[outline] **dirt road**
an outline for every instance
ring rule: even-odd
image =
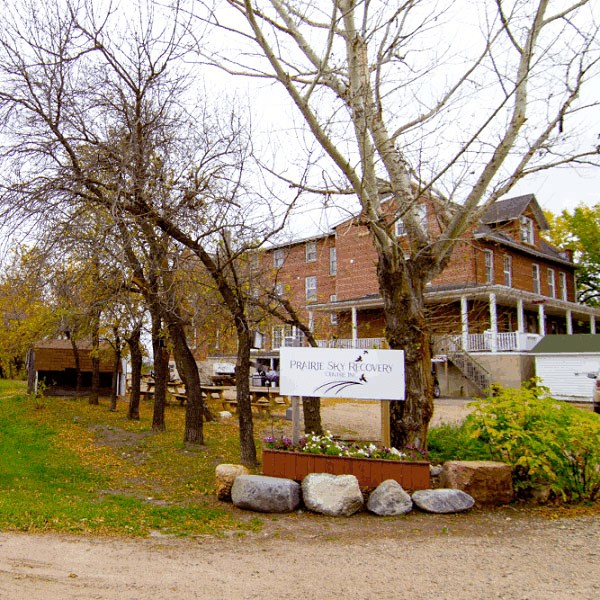
[[[182,540],[159,538],[140,540],[89,539],[0,533],[0,599],[15,600],[122,599],[126,600],[191,599],[252,599],[256,598],[359,599],[562,599],[595,600],[600,597],[600,516],[589,516],[550,521],[512,507],[492,512],[476,511],[468,514],[451,516],[413,514],[397,519],[382,519],[366,514],[347,519],[335,519],[305,514],[272,517],[266,515],[264,532],[237,537]]]
[[[261,533],[180,540],[160,536],[140,541],[0,533],[0,600],[80,600],[95,599],[142,600],[291,598],[383,600],[390,599],[482,599],[538,600],[560,599],[595,600],[600,597],[600,510],[597,515],[547,520],[552,511],[508,507],[497,510],[480,510],[458,515],[430,515],[414,512],[405,517],[384,519],[364,513],[344,520],[305,513],[289,515],[261,515],[264,525]],[[371,402],[330,405],[323,412],[325,425],[338,433],[351,432],[367,439],[377,439],[380,432],[379,406]],[[435,419],[448,422],[462,419],[467,409],[465,400],[449,400],[437,402]],[[257,515],[239,512],[249,518]]]

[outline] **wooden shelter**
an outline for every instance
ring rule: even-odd
[[[91,390],[92,378],[92,345],[90,340],[77,340],[75,350],[71,341],[67,339],[56,339],[38,342],[34,345],[33,358],[29,366],[35,371],[35,382],[44,381],[46,385],[46,393],[53,395],[67,395],[75,393],[77,386],[77,380],[76,353],[79,359],[80,379],[80,392],[85,394]],[[101,343],[99,355],[100,363],[100,394],[110,394],[113,383],[113,372],[115,356],[113,348],[108,343]],[[119,365],[119,377],[123,374]]]

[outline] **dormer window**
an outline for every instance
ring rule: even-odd
[[[534,234],[533,221],[530,217],[524,216],[520,216],[520,228],[521,240],[522,242],[530,245],[534,245]]]

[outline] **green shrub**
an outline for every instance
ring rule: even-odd
[[[465,426],[472,437],[488,445],[490,453],[493,458],[510,464],[513,470],[513,480],[517,496],[526,497],[538,487],[549,487],[555,496],[567,502],[573,502],[593,500],[600,494],[600,419],[597,415],[547,396],[548,390],[531,381],[518,389],[495,387],[493,396],[475,403],[475,411],[466,419]]]
[[[457,424],[442,423],[444,424],[431,428],[428,435],[428,456],[430,461],[436,463],[441,463],[450,460],[491,460],[489,446],[480,440],[472,436],[472,430],[467,427],[465,423]]]

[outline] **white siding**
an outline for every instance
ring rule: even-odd
[[[551,396],[560,399],[583,401],[591,401],[595,381],[587,377],[587,372],[597,372],[600,368],[600,354],[574,355],[559,354],[557,355],[539,355],[535,356],[536,375],[541,379],[541,384],[549,388]]]

